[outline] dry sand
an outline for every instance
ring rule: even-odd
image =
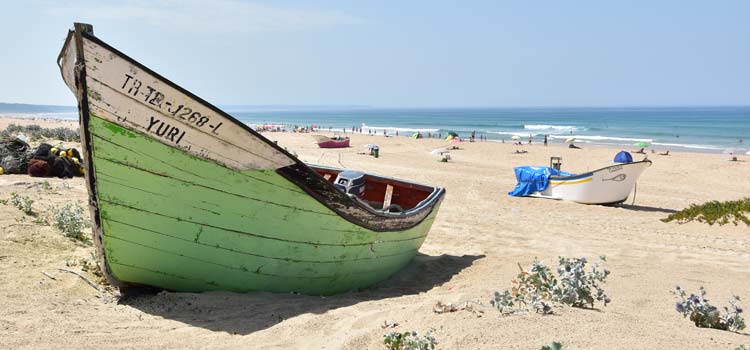
[[[669,293],[676,283],[693,291],[704,285],[713,301],[723,306],[733,293],[750,301],[750,229],[746,226],[662,223],[659,219],[692,203],[742,198],[750,193],[750,162],[728,162],[725,155],[674,152],[671,156],[648,155],[655,162],[641,177],[635,204],[619,207],[589,206],[553,200],[508,197],[515,183],[512,168],[518,165],[545,165],[553,155],[563,156],[563,169],[573,172],[592,170],[607,164],[619,149],[589,147],[576,151],[559,146],[525,145],[528,154],[514,154],[516,145],[492,143],[462,143],[450,163],[440,163],[428,151],[445,145],[441,141],[354,135],[351,148],[340,150],[317,149],[310,134],[266,133],[267,137],[297,153],[303,161],[361,170],[446,187],[447,196],[429,236],[413,264],[392,278],[365,290],[325,298],[287,294],[179,293],[164,292],[116,300],[110,292],[98,293],[77,276],[57,270],[72,259],[90,256],[94,249],[65,238],[54,228],[38,224],[10,205],[0,206],[0,348],[145,348],[382,349],[383,323],[399,323],[393,330],[434,330],[441,349],[536,349],[557,340],[574,349],[732,349],[741,344],[750,344],[750,335],[696,328],[674,310],[675,297]],[[517,262],[527,267],[535,256],[554,266],[558,256],[594,258],[606,254],[611,274],[606,289],[614,301],[596,310],[562,308],[556,316],[526,315],[504,317],[488,306],[481,317],[466,311],[438,315],[431,310],[436,302],[482,301],[486,306],[494,291],[506,289],[518,271]],[[0,199],[7,199],[13,191],[33,197],[35,212],[46,213],[48,207],[71,201],[86,202],[84,180],[48,179],[51,189],[42,189],[42,180],[18,175],[0,176]],[[380,159],[358,154],[367,142],[381,145]]]

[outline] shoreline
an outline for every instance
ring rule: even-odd
[[[653,149],[658,153],[666,151],[675,152],[718,154],[724,153],[728,148],[735,148],[743,151],[737,156],[743,156],[750,148],[750,144],[741,143],[739,138],[736,143],[720,144],[679,143],[677,138],[673,141],[656,140],[646,137],[626,137],[577,134],[580,130],[576,126],[542,125],[529,124],[522,126],[533,128],[525,131],[498,131],[476,130],[477,140],[483,136],[487,142],[512,143],[511,137],[515,135],[521,137],[521,142],[526,143],[531,134],[535,143],[542,143],[544,135],[549,135],[549,144],[565,144],[564,140],[570,137],[576,138],[575,144],[597,147],[608,147],[625,149],[638,147],[633,146],[633,142],[644,141],[650,144],[648,150]],[[435,133],[445,136],[449,129],[437,128],[393,126],[369,126],[362,122],[351,123],[338,121],[337,123],[356,126],[362,132],[352,132],[350,127],[321,127],[323,123],[306,122],[297,124],[288,122],[251,122],[248,117],[234,116],[248,126],[255,129],[259,125],[268,125],[283,126],[288,132],[295,127],[308,127],[315,124],[319,127],[316,132],[329,132],[349,135],[353,133],[368,135],[368,131],[372,131],[373,135],[380,136],[384,130],[392,137],[398,132],[400,137],[408,137],[412,134],[419,131],[426,137],[428,133]],[[77,117],[57,117],[53,116],[61,113],[37,113],[31,114],[8,113],[0,115],[0,119],[16,120],[25,124],[30,120],[55,123],[59,121],[76,122]],[[459,131],[460,138],[467,139],[470,132],[464,131]],[[563,129],[571,129],[572,134],[562,133]]]

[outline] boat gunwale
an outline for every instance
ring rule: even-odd
[[[549,178],[550,180],[563,181],[575,180],[583,178],[592,176],[596,173],[613,167],[622,166],[628,166],[637,164],[646,163],[652,164],[652,160],[645,159],[645,160],[634,162],[615,164],[604,167],[591,171],[582,174],[578,174],[569,176],[550,176]]]

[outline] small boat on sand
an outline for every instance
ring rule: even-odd
[[[652,164],[650,160],[619,163],[592,171],[579,174],[567,173],[551,167],[516,167],[515,171],[518,184],[514,190],[508,194],[514,196],[529,196],[572,201],[585,204],[619,204],[625,201],[633,190],[640,175]]]
[[[346,148],[350,146],[350,138],[348,137],[335,136],[331,138],[321,135],[313,135],[319,148]]]
[[[100,266],[110,282],[122,288],[144,285],[170,290],[198,292],[207,290],[293,292],[317,295],[328,295],[365,287],[391,276],[410,262],[426,238],[445,193],[444,189],[375,175],[305,164],[243,123],[153,71],[94,36],[91,25],[75,24],[75,30],[69,32],[57,61],[64,80],[78,99],[86,181],[93,224],[93,240],[99,250]]]

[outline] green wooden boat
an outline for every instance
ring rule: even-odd
[[[317,295],[327,295],[364,287],[389,277],[410,262],[426,238],[445,193],[444,189],[367,174],[356,179],[343,177],[343,170],[307,165],[234,118],[154,72],[94,36],[91,25],[76,24],[67,37],[58,61],[63,78],[78,99],[90,209],[94,225],[93,240],[99,249],[102,269],[112,284],[122,287],[147,285],[169,290],[198,292],[207,290],[294,292]],[[342,185],[349,181],[364,192],[345,192],[352,188]]]

